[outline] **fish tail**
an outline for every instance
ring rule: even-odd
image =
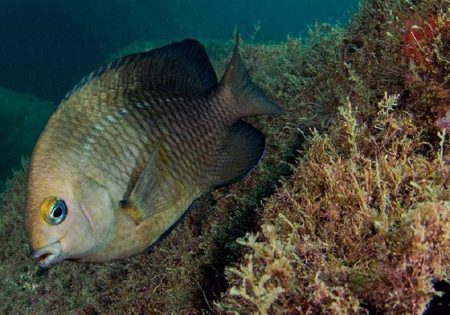
[[[236,42],[231,60],[227,69],[220,83],[220,88],[224,91],[230,92],[235,99],[240,117],[254,116],[259,115],[280,115],[284,113],[282,108],[270,100],[261,89],[252,80],[241,56],[239,52],[239,36],[237,33],[236,38]]]

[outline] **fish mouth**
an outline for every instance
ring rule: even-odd
[[[56,242],[51,244],[50,244],[38,249],[31,251],[30,256],[33,258],[38,260],[39,267],[43,268],[47,268],[52,265],[62,262],[63,260],[62,250],[60,242]]]

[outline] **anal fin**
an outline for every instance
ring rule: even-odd
[[[233,183],[243,178],[260,160],[264,151],[264,146],[265,142],[264,135],[258,130],[251,125],[243,121],[239,121],[227,130],[227,131],[220,146],[214,155],[211,173],[212,178],[211,187],[219,187]]]

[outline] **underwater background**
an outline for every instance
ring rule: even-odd
[[[12,176],[11,168],[20,168],[21,156],[28,158],[34,143],[47,118],[62,98],[81,78],[111,59],[114,54],[134,43],[138,50],[148,48],[137,46],[144,41],[156,41],[161,45],[185,38],[194,38],[202,40],[230,41],[235,28],[242,33],[244,40],[269,43],[284,41],[288,35],[297,36],[305,33],[308,26],[316,22],[348,21],[350,12],[357,7],[357,0],[331,1],[304,1],[286,0],[276,4],[272,1],[240,1],[174,0],[164,1],[82,0],[78,1],[54,0],[35,1],[29,0],[1,1],[0,20],[0,66],[2,70],[0,74],[0,136],[2,147],[9,148],[3,152],[0,168],[0,191],[4,188],[5,179]]]
[[[3,148],[0,169],[0,314],[122,314],[450,314],[448,297],[450,272],[450,55],[450,0],[317,0],[256,0],[238,1],[176,0],[158,1],[136,0],[80,0],[0,1],[0,143]],[[105,63],[128,54],[155,48],[187,37],[197,39],[204,45],[219,76],[223,73],[231,54],[235,29],[242,34],[241,51],[253,78],[288,114],[280,118],[250,118],[250,122],[267,134],[265,155],[259,166],[240,182],[213,192],[198,201],[189,216],[150,253],[117,262],[101,264],[81,264],[66,262],[45,273],[36,273],[37,264],[28,257],[29,246],[23,223],[28,161],[37,138],[64,95],[84,76]]]

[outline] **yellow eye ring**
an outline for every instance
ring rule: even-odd
[[[40,212],[41,217],[48,223],[53,225],[57,225],[63,222],[67,215],[67,208],[65,202],[60,198],[53,196],[48,197],[41,203]]]

